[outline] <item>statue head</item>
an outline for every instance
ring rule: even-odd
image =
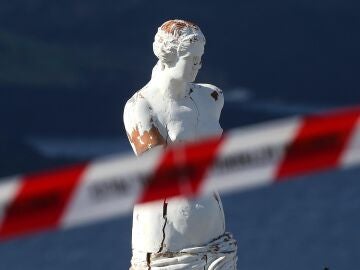
[[[156,68],[160,68],[166,75],[171,77],[171,79],[189,82],[194,81],[198,72],[201,67],[201,58],[204,52],[205,38],[199,27],[193,23],[182,20],[169,20],[161,25],[156,33],[153,45],[153,51],[159,60]]]

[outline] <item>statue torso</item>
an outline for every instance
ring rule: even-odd
[[[203,245],[224,233],[225,229],[224,215],[220,199],[217,193],[212,196],[199,198],[175,198],[166,200],[166,219],[164,215],[164,202],[156,202],[134,206],[133,225],[132,241],[133,249],[144,252],[177,251],[187,247]],[[136,96],[134,102],[138,99],[145,99],[150,109],[151,119],[165,140],[167,144],[190,141],[210,136],[220,136],[222,132],[219,122],[219,118],[223,102],[222,92],[213,86],[206,86],[191,84],[189,92],[184,98],[178,100],[165,98],[149,87],[140,90]]]

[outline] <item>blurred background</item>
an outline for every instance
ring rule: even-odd
[[[114,153],[131,152],[122,123],[122,113],[125,102],[149,80],[156,59],[152,51],[152,42],[158,26],[168,19],[179,18],[193,21],[199,25],[207,38],[203,66],[197,81],[214,84],[224,90],[225,102],[221,123],[224,130],[288,116],[312,113],[338,107],[360,104],[360,15],[360,2],[353,0],[301,0],[183,1],[179,2],[132,0],[65,0],[61,1],[39,0],[0,0],[0,177],[58,167]],[[233,232],[239,243],[239,269],[324,269],[325,265],[332,269],[360,269],[360,181],[360,168],[345,170],[330,171],[302,177],[297,181],[242,193],[223,196],[228,230]],[[110,221],[70,230],[44,233],[0,244],[0,269],[78,269],[128,269],[131,252],[131,215]]]

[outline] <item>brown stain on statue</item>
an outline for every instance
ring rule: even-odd
[[[161,30],[162,30],[167,33],[177,36],[179,34],[178,32],[184,28],[189,27],[198,28],[198,26],[191,22],[187,21],[170,20],[166,22],[161,26]]]
[[[142,134],[140,134],[138,127],[138,126],[135,127],[131,133],[132,134],[127,134],[129,139],[129,140],[134,147],[135,149],[136,155],[139,155],[154,147],[154,146],[161,145],[166,145],[166,142],[162,136],[157,128],[153,125],[152,125],[150,129]]]
[[[218,98],[218,94],[219,95],[217,91],[213,91],[211,94],[211,95],[214,99],[216,102]]]

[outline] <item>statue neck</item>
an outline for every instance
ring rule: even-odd
[[[161,95],[174,99],[180,99],[184,98],[187,93],[188,93],[189,87],[187,82],[173,79],[168,76],[165,74],[160,73],[153,77],[152,78],[151,80],[155,87],[160,91]]]

